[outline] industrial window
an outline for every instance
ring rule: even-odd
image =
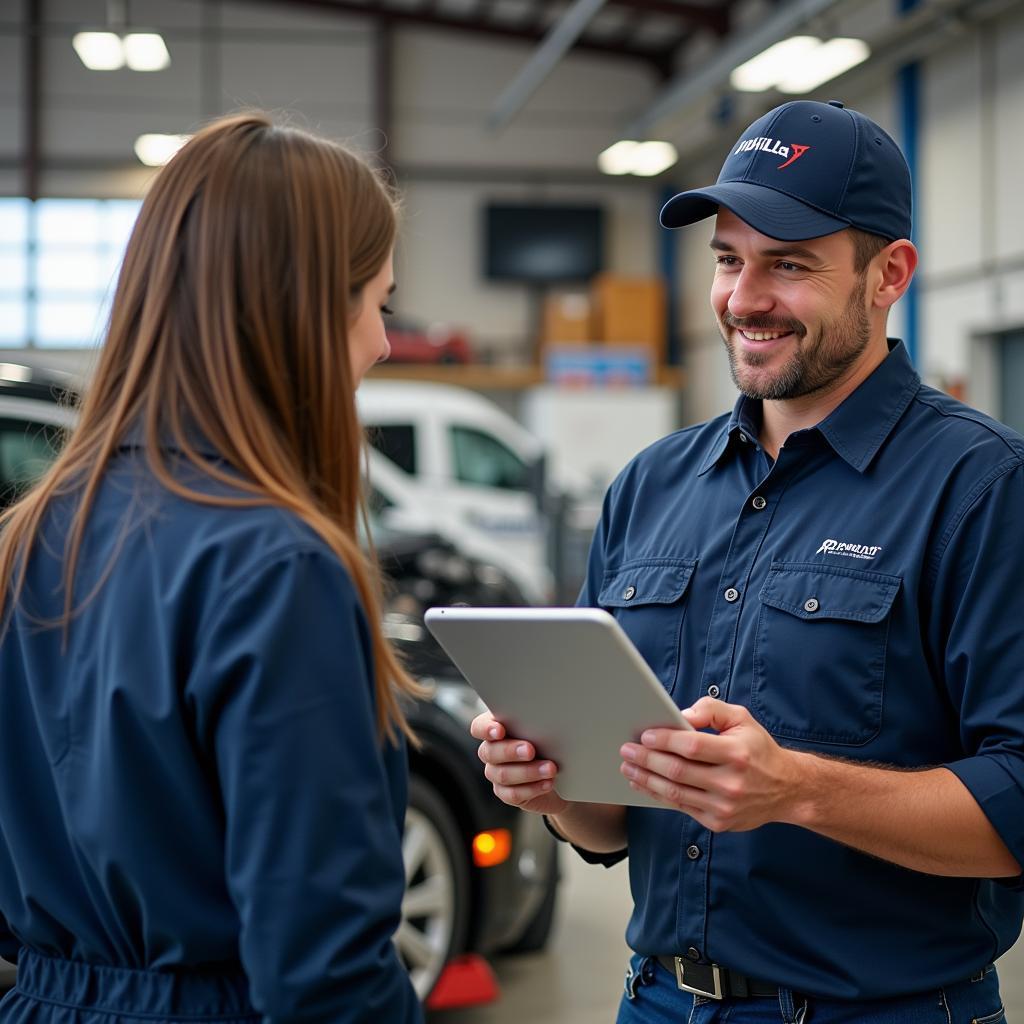
[[[102,340],[117,273],[141,202],[134,200],[44,199],[33,202],[23,198],[0,198],[0,346],[88,347]]]

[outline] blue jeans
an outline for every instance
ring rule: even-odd
[[[878,1001],[844,1001],[803,997],[781,988],[777,997],[715,1000],[692,995],[678,989],[675,978],[653,958],[635,955],[631,958],[616,1024],[997,1024],[1005,1020],[996,970],[991,965],[977,976],[947,987],[910,996]]]

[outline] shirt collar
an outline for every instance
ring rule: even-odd
[[[199,455],[208,458],[220,458],[220,451],[196,427],[185,427],[186,440]],[[121,449],[147,448],[145,425],[141,420],[136,420],[125,431],[118,445]],[[163,450],[182,453],[181,445],[174,439],[170,429],[165,427],[159,433],[159,447]]]
[[[853,468],[864,473],[919,389],[921,381],[912,364],[902,340],[890,338],[888,356],[862,384],[816,428],[836,452]],[[719,464],[726,454],[748,438],[757,438],[761,422],[761,402],[740,395],[731,416],[713,443],[699,471],[700,476]]]
[[[739,395],[730,418],[716,438],[699,470],[697,475],[703,475],[718,464],[727,451],[758,437],[761,423],[761,402]]]
[[[911,362],[903,341],[888,338],[890,354],[863,383],[817,427],[818,431],[850,466],[859,472],[865,472],[920,388],[921,381]]]

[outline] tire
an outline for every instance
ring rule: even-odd
[[[557,855],[553,859],[543,898],[534,916],[516,941],[503,952],[513,955],[540,952],[546,947],[553,927],[556,912],[559,875]]]
[[[447,961],[463,950],[470,913],[470,888],[469,867],[462,837],[454,817],[440,792],[420,777],[412,775],[409,784],[409,798],[403,842],[407,886],[402,907],[402,921],[395,937],[396,945],[420,999],[425,1000],[436,983]]]

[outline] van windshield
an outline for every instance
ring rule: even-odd
[[[530,490],[530,474],[527,466],[519,457],[500,441],[491,435],[469,427],[453,426],[451,432],[454,472],[459,483],[507,490],[526,491]]]

